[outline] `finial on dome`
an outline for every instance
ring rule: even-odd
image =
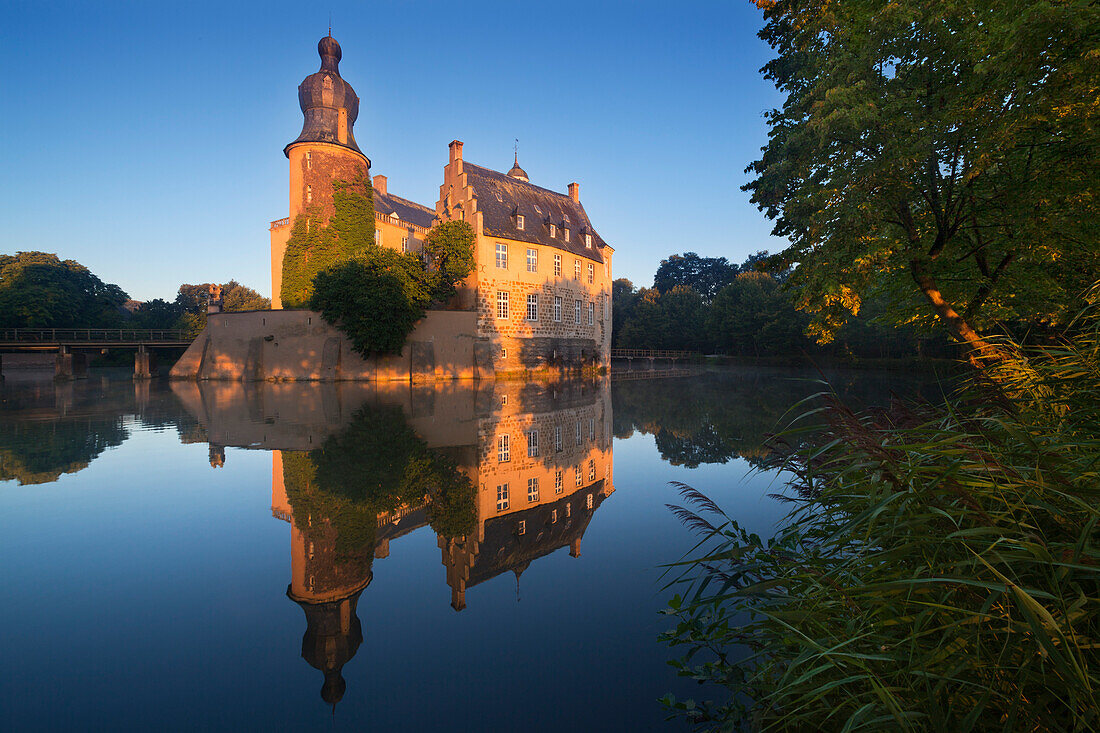
[[[342,52],[339,44],[331,35],[331,27],[329,35],[321,39],[318,44],[318,52],[322,60],[321,69],[331,71],[339,75],[338,65],[342,57]]]
[[[507,174],[508,176],[524,182],[530,182],[527,173],[518,164],[518,140],[516,138],[514,152],[514,164],[511,170]]]

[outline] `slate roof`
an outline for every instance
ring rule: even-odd
[[[519,512],[488,519],[484,526],[484,537],[467,582],[468,589],[509,570],[521,572],[533,561],[563,547],[569,546],[574,539],[582,537],[593,515],[603,502],[604,481],[601,479],[553,503],[539,505]],[[516,530],[519,520],[526,521],[525,534],[519,535]],[[589,493],[593,494],[593,508],[587,509],[584,498]],[[571,516],[566,518],[564,507],[567,502],[572,502]],[[552,522],[552,511],[558,509],[558,522]]]
[[[434,208],[430,208],[406,199],[388,193],[382,194],[375,190],[374,195],[375,212],[385,214],[395,214],[401,220],[426,228],[431,228],[435,213]]]
[[[603,259],[599,248],[607,243],[595,232],[582,205],[565,194],[558,193],[480,166],[464,161],[462,170],[467,176],[467,183],[474,188],[478,209],[483,215],[483,227],[486,235],[545,245],[602,263]],[[522,231],[516,227],[516,213],[525,216],[525,227]],[[591,249],[586,248],[583,236],[586,232],[592,235],[593,245]],[[556,238],[550,238],[549,223],[555,224],[558,230]],[[570,228],[570,242],[565,242],[562,228]]]
[[[308,142],[322,142],[346,147],[362,154],[354,138],[353,127],[358,115],[359,99],[351,86],[340,76],[338,66],[342,54],[339,44],[330,37],[324,37],[317,45],[322,64],[319,71],[306,77],[298,87],[299,104],[304,116],[303,128],[299,136],[284,148],[284,153],[289,158],[289,148],[297,143]],[[347,109],[347,131],[346,144],[339,141],[339,108]]]

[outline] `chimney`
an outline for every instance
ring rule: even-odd
[[[581,557],[580,546],[582,538],[578,537],[573,539],[570,545],[570,556],[576,558]]]
[[[449,145],[450,151],[450,161],[453,162],[457,160],[462,160],[462,152],[463,142],[454,139]]]
[[[382,195],[387,195],[387,176],[379,174],[374,176],[372,180],[373,188]]]
[[[573,182],[568,185],[569,196],[574,202],[579,202],[579,185],[577,182]]]

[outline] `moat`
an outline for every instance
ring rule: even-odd
[[[678,560],[696,541],[665,506],[680,500],[670,481],[686,482],[708,494],[750,530],[766,536],[787,508],[769,495],[782,490],[782,476],[768,461],[763,439],[798,401],[822,389],[821,374],[809,370],[736,368],[675,378],[534,383],[487,381],[427,385],[239,383],[132,381],[126,371],[100,372],[72,383],[18,373],[0,385],[0,571],[0,729],[315,729],[322,726],[411,730],[645,730],[672,727],[656,699],[666,693],[699,694],[666,666],[671,652],[656,639],[667,624],[661,565]],[[939,390],[931,374],[832,371],[824,375],[840,393],[870,407],[926,387],[931,397]]]

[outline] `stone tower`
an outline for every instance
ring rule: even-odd
[[[351,86],[340,75],[338,66],[342,56],[340,45],[329,35],[319,40],[320,69],[303,80],[298,89],[299,103],[304,116],[303,128],[299,136],[283,149],[290,163],[289,217],[271,223],[272,308],[281,309],[282,260],[295,218],[311,207],[320,207],[325,221],[332,215],[332,183],[334,179],[350,180],[358,174],[369,175],[370,161],[360,150],[354,138],[353,126],[358,114],[359,100]]]

